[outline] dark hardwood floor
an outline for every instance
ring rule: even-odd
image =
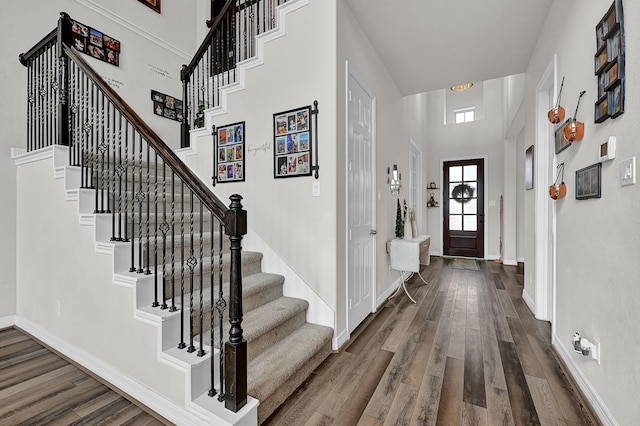
[[[402,293],[386,303],[375,315],[371,315],[353,334],[351,339],[339,353],[332,354],[311,376],[265,423],[269,425],[537,425],[591,425],[597,422],[574,389],[555,357],[551,344],[549,323],[535,320],[521,298],[523,281],[522,268],[505,266],[491,262],[477,262],[479,271],[455,269],[451,259],[433,258],[431,266],[422,269],[428,286],[415,277],[410,280],[409,289],[418,303],[414,304]]]
[[[15,328],[0,329],[0,425],[42,425],[46,424],[65,425],[165,425],[170,423],[112,390],[90,375],[65,360]]]

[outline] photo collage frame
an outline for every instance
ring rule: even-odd
[[[171,96],[152,90],[151,91],[151,98],[153,102],[154,114],[169,119],[181,122],[183,121],[183,104],[181,100]]]
[[[217,141],[214,152],[216,156],[216,161],[214,162],[216,173],[214,177],[214,182],[223,183],[245,181],[245,140],[246,136],[245,131],[245,121],[241,122],[235,123],[217,127],[216,131]]]
[[[121,46],[119,41],[91,27],[85,25],[72,19],[72,45],[74,49],[87,55],[115,66],[119,66],[119,58],[121,51]]]
[[[274,114],[273,115],[274,159],[274,178],[282,178],[306,176],[310,176],[312,168],[312,154],[311,105],[299,108]]]
[[[596,26],[596,53],[594,57],[594,66],[597,79],[598,94],[594,112],[594,119],[596,123],[600,123],[610,118],[615,118],[624,112],[625,57],[624,34],[622,0],[615,0],[605,15]]]

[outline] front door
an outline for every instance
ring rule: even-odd
[[[347,266],[348,330],[350,334],[374,309],[375,263],[375,180],[374,170],[375,154],[375,141],[374,132],[375,114],[373,97],[350,72],[348,78],[348,104],[347,167],[348,185],[347,190],[348,208],[348,253]]]
[[[443,229],[443,239],[444,255],[480,258],[484,258],[484,159],[465,160],[444,162],[443,179],[443,216],[444,220]]]

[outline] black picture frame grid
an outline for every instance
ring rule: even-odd
[[[246,122],[244,121],[218,126],[215,130],[216,134],[214,150],[214,174],[216,183],[221,183],[244,182],[246,175],[245,160]]]
[[[274,160],[274,179],[283,178],[311,176],[313,167],[313,134],[311,121],[312,117],[312,109],[310,105],[273,114]]]
[[[598,95],[594,107],[594,123],[601,123],[610,118],[616,118],[624,112],[625,85],[625,50],[624,21],[622,0],[615,0],[606,13],[596,26],[596,52],[594,58],[594,66],[597,79]]]

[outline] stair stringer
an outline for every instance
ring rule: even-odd
[[[180,313],[149,307],[154,291],[154,273],[148,275],[129,272],[131,243],[110,241],[112,223],[110,214],[93,214],[94,190],[80,188],[79,168],[63,165],[68,162],[68,147],[54,146],[27,153],[18,149],[14,150],[12,157],[16,165],[52,160],[54,180],[64,179],[62,185],[66,202],[76,202],[80,227],[93,226],[94,251],[99,255],[111,255],[111,274],[110,281],[117,286],[130,289],[132,320],[156,327],[156,353],[159,362],[184,375],[184,407],[152,388],[77,346],[70,343],[30,320],[17,315],[14,321],[16,325],[149,407],[166,418],[178,424],[201,425],[207,424],[252,426],[257,424],[257,410],[259,402],[250,396],[246,406],[236,414],[226,410],[224,404],[207,395],[209,387],[211,348],[204,344],[205,355],[201,357],[176,347],[180,334]],[[218,365],[218,350],[214,349],[214,363]],[[188,336],[188,320],[186,320],[183,332]]]

